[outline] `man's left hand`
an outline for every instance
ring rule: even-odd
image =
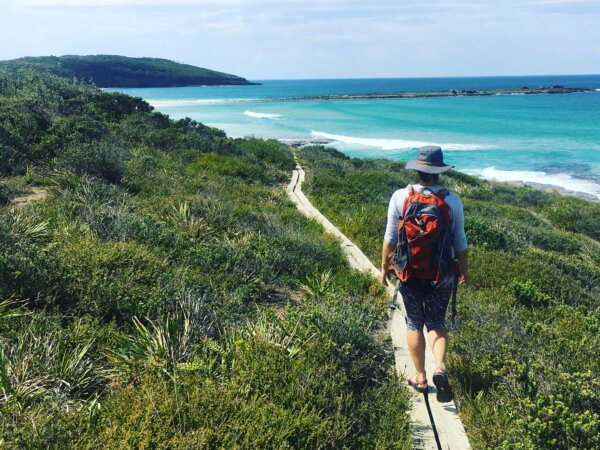
[[[388,278],[389,272],[385,269],[381,269],[380,279],[382,283],[384,286],[388,286],[389,285]]]

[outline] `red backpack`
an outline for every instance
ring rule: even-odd
[[[393,259],[393,268],[402,284],[410,288],[420,291],[431,292],[437,287],[446,274],[452,273],[453,268],[453,255],[450,225],[451,221],[451,211],[445,199],[449,193],[446,188],[434,193],[430,188],[423,188],[416,192],[412,185],[407,186],[408,194],[403,206],[402,215],[398,227],[398,242]]]

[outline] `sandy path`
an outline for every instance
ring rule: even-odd
[[[47,191],[36,187],[32,187],[30,193],[22,196],[16,197],[11,201],[11,206],[16,207],[22,207],[27,205],[32,202],[46,199],[48,195]]]

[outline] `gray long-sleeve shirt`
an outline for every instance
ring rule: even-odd
[[[456,252],[464,251],[468,247],[466,235],[464,229],[464,217],[462,201],[457,194],[450,192],[445,200],[451,210],[451,222],[450,227],[453,238],[453,247]],[[395,191],[389,203],[387,225],[384,240],[392,244],[397,244],[398,240],[398,224],[402,214],[403,205],[408,194],[406,187]],[[438,186],[432,186],[428,188],[437,193],[442,187]],[[417,191],[423,188],[421,184],[417,184],[412,186]]]

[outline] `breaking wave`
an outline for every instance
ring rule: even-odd
[[[311,136],[319,138],[323,138],[346,144],[350,144],[378,148],[384,150],[394,150],[413,149],[427,145],[439,145],[444,151],[477,150],[489,149],[494,147],[489,145],[471,144],[441,143],[395,139],[375,138],[364,138],[333,134],[316,131],[312,131]]]
[[[255,99],[240,98],[236,99],[226,99],[200,99],[178,100],[160,100],[148,99],[147,101],[151,106],[160,108],[161,107],[177,107],[192,106],[211,105],[222,104],[241,103],[245,103],[255,101]]]
[[[480,170],[465,170],[465,172],[482,177],[488,180],[516,182],[525,182],[543,185],[556,186],[567,191],[585,193],[600,199],[600,184],[591,180],[574,178],[567,174],[560,173],[554,174],[538,171],[517,171],[499,170],[494,167],[490,167]]]
[[[246,110],[243,114],[250,117],[262,119],[262,118],[269,119],[277,119],[281,117],[281,115],[280,114],[266,113],[262,113],[250,111]]]

